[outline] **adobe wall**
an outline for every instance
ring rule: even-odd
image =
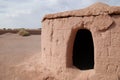
[[[77,79],[86,80],[119,80],[120,78],[120,35],[119,37],[120,31],[120,15],[111,14],[113,15],[106,14],[102,14],[100,15],[82,16],[83,17],[73,16],[69,16],[56,18],[46,19],[42,22],[42,56],[41,58],[43,65],[44,66],[57,76],[60,80],[79,80]],[[76,34],[79,29],[89,29],[92,34],[93,39],[94,43],[94,48],[95,62],[94,69],[92,70],[85,70],[87,71],[80,70],[74,67],[72,63],[72,57],[73,53],[72,53],[74,41]]]

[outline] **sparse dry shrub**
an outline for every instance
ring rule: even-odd
[[[29,36],[30,34],[28,31],[23,28],[18,30],[18,34],[22,36]]]
[[[3,28],[4,32],[6,29],[7,28]]]

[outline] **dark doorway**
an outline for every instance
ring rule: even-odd
[[[93,42],[92,35],[90,31],[86,29],[82,29],[78,30],[78,31],[75,38],[74,42],[73,51],[73,65],[80,69],[80,70],[84,70],[93,69],[94,67],[94,47]]]

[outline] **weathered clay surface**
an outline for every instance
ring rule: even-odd
[[[64,80],[119,80],[120,76],[120,43],[120,35],[119,37],[120,31],[120,7],[112,7],[101,3],[97,3],[85,9],[73,11],[64,12],[55,14],[51,14],[44,17],[42,24],[42,54],[41,58],[43,66],[50,70],[50,72],[54,73],[56,75],[57,79]],[[74,67],[72,62],[73,48],[74,41],[77,31],[81,29],[85,29],[89,30],[92,34],[94,45],[94,53],[95,57],[94,58],[95,60],[94,69],[90,70],[84,70],[86,71],[80,70]]]
[[[43,21],[46,19],[50,19],[61,18],[74,17],[90,16],[92,15],[95,16],[103,14],[120,14],[120,7],[110,6],[99,2],[91,6],[84,9],[76,10],[72,11],[68,11],[54,14],[50,14],[46,15],[43,19]]]
[[[112,18],[110,16],[106,15],[98,15],[100,16],[96,16],[93,23],[94,23],[94,26],[97,27],[98,30],[101,31],[107,30],[113,22]]]

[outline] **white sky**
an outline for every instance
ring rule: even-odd
[[[120,6],[120,0],[0,0],[0,28],[40,28],[41,26],[41,21],[44,15],[46,14],[59,12],[64,11],[70,10],[79,9],[86,7],[96,2],[103,2],[109,4],[109,5]]]

